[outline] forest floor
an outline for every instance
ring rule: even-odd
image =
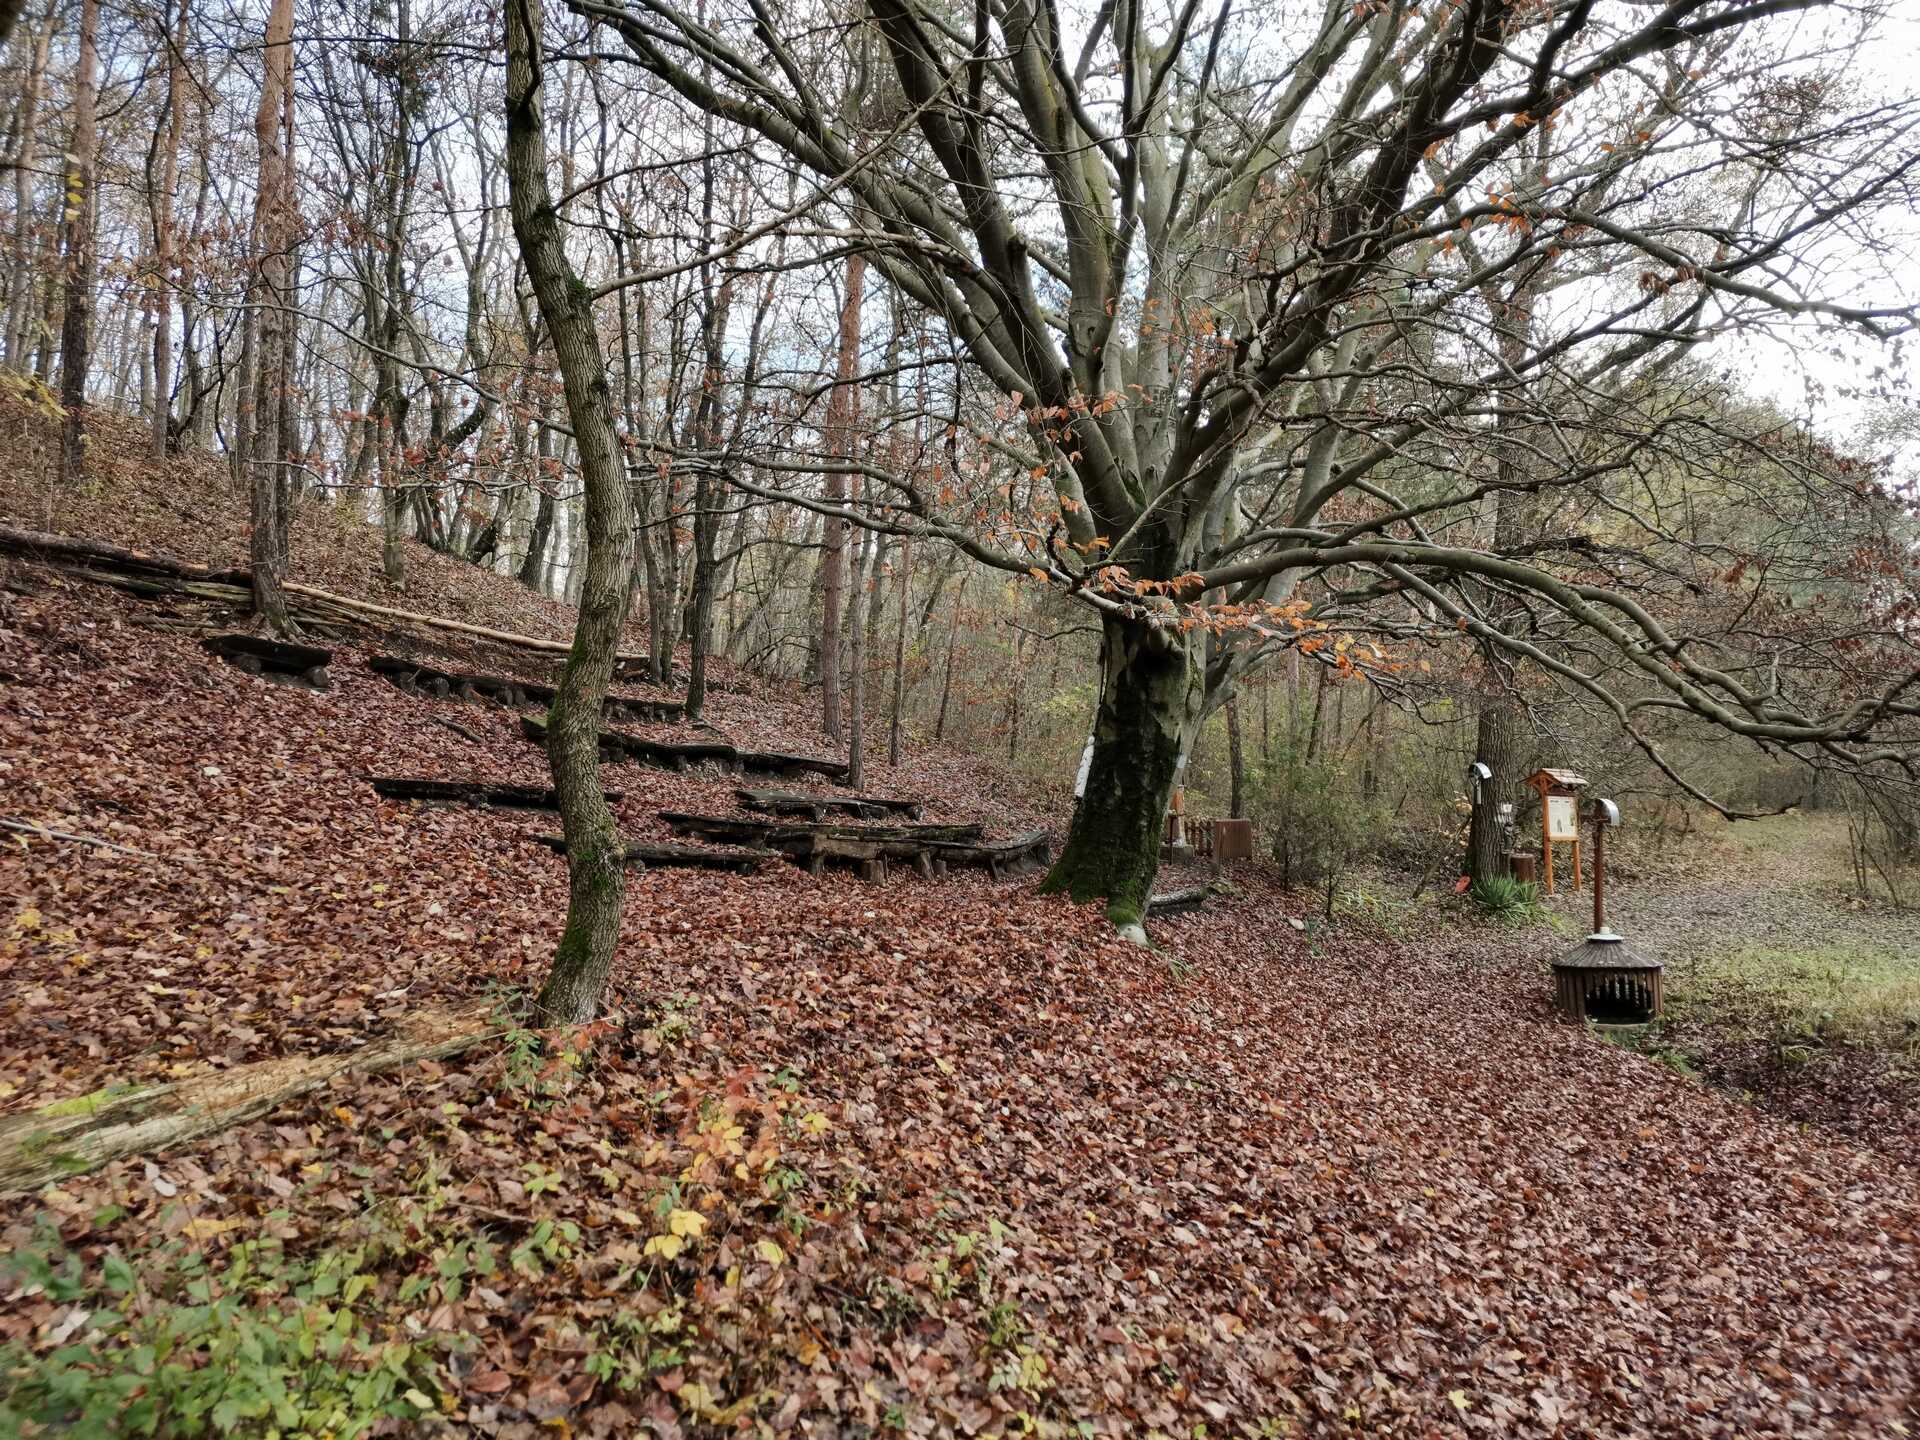
[[[539,818],[382,802],[364,783],[370,772],[538,782],[542,760],[505,711],[402,694],[364,668],[375,638],[338,647],[328,694],[271,685],[220,664],[144,602],[19,565],[0,587],[0,812],[140,853],[17,835],[0,855],[0,1117],[68,1113],[132,1086],[374,1046],[431,1006],[491,1007],[499,1033],[460,1054],[334,1082],[214,1136],[47,1184],[0,1220],[0,1433],[351,1434],[571,1435],[1630,1436],[1900,1435],[1920,1425],[1920,1172],[1879,1144],[1789,1122],[1552,1018],[1542,959],[1567,937],[1476,923],[1457,905],[1440,925],[1405,935],[1356,917],[1323,927],[1258,864],[1237,872],[1239,894],[1151,928],[1158,950],[1119,943],[1096,909],[1040,896],[1033,880],[651,871],[633,877],[606,1021],[569,1034],[530,1035],[511,1020],[558,936],[565,866],[524,838]],[[924,752],[872,784],[1005,832],[1057,818],[1047,797],[967,757]],[[649,834],[658,808],[731,808],[730,776],[608,766],[624,826]],[[712,717],[730,735],[819,750],[806,697],[730,677]],[[460,589],[442,576],[416,603]]]
[[[1666,966],[1668,1019],[1632,1042],[1795,1120],[1832,1126],[1920,1163],[1920,913],[1856,894],[1844,815],[1796,812],[1756,821],[1711,822],[1687,841],[1684,863],[1662,864],[1609,887],[1608,923],[1640,953]],[[1572,939],[1591,928],[1591,891],[1557,895],[1551,906]]]

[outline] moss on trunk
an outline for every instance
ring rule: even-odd
[[[1172,631],[1153,632],[1138,622],[1108,620],[1103,643],[1104,686],[1087,780],[1060,856],[1043,882],[1042,891],[1067,894],[1078,903],[1105,898],[1109,920],[1119,927],[1140,924],[1157,870],[1166,811],[1186,733],[1198,720],[1204,693],[1204,671],[1197,645],[1188,636]]]
[[[541,112],[541,0],[512,0],[507,9],[507,168],[513,228],[560,366],[584,484],[587,557],[573,642],[549,717],[547,748],[567,846],[570,890],[567,922],[547,981],[534,1005],[539,1019],[548,1024],[581,1024],[598,1014],[618,938],[625,881],[624,853],[598,776],[598,731],[625,615],[633,545],[625,471],[616,436],[607,372],[594,321],[591,292],[571,270],[547,184],[547,160]]]

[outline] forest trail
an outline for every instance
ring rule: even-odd
[[[563,1418],[574,1435],[721,1435],[747,1416],[776,1433],[1208,1435],[1858,1435],[1913,1421],[1920,1223],[1914,1175],[1874,1149],[1785,1124],[1552,1018],[1534,936],[1474,923],[1404,942],[1355,924],[1299,931],[1284,921],[1309,907],[1260,864],[1241,868],[1240,895],[1151,928],[1158,953],[1119,942],[1099,913],[976,874],[870,882],[779,865],[752,877],[649,870],[631,884],[607,1022],[543,1046],[525,1031],[444,1059],[333,1082],[223,1133],[47,1185],[0,1228],[0,1247],[50,1277],[0,1301],[0,1351],[82,1387],[116,1375],[140,1334],[91,1329],[130,1264],[156,1324],[195,1275],[231,1276],[241,1242],[264,1242],[247,1312],[299,1324],[291,1298],[325,1266],[351,1266],[350,1320],[369,1340],[340,1363],[356,1376],[389,1344],[417,1357],[384,1413],[520,1440]],[[95,1090],[368,1045],[426,1006],[512,1002],[551,954],[566,891],[562,864],[528,840],[525,816],[383,801],[365,777],[399,768],[427,777],[537,784],[541,759],[504,708],[404,694],[368,668],[366,646],[340,642],[324,695],[243,675],[120,593],[26,569],[11,577],[0,759],[21,816],[148,856],[23,837],[0,853],[0,1038],[7,1114]],[[984,815],[1008,832],[1049,818],[1029,783],[932,750],[888,777],[940,818]],[[645,837],[661,811],[733,806],[734,776],[610,766],[623,831]],[[810,708],[744,678],[716,700],[715,723],[785,749],[812,742]]]
[[[1748,948],[1844,950],[1872,956],[1903,957],[1920,967],[1920,911],[1860,902],[1852,893],[1845,817],[1829,813],[1793,813],[1760,820],[1711,824],[1694,844],[1699,857],[1672,872],[1608,883],[1608,923],[1648,957],[1680,970]],[[1591,877],[1579,892],[1563,890],[1554,897],[1553,909],[1582,934],[1591,927]]]

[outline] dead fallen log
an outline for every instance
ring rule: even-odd
[[[63,536],[0,525],[0,550],[31,560],[62,562],[79,568],[97,567],[129,575],[218,582],[250,588],[251,573],[243,568],[219,571],[164,555],[130,550],[86,537]]]
[[[400,777],[372,777],[369,782],[382,798],[440,804],[459,804],[480,807],[559,810],[557,795],[551,788],[523,785],[446,781]],[[623,798],[623,791],[605,791],[608,803],[616,803]]]
[[[626,863],[643,867],[664,868],[693,868],[745,873],[756,872],[768,862],[786,858],[777,851],[760,849],[718,850],[702,846],[673,844],[666,842],[628,842],[623,852]],[[567,852],[563,835],[538,834],[528,838],[563,855]]]
[[[1202,885],[1153,895],[1147,900],[1146,911],[1149,915],[1164,916],[1191,912],[1202,907],[1212,894],[1210,886]]]
[[[805,815],[815,821],[823,821],[831,814],[842,814],[865,820],[884,820],[896,815],[916,820],[921,812],[921,801],[859,795],[847,796],[831,796],[740,787],[734,793],[746,809],[776,815]]]
[[[130,1155],[149,1154],[215,1133],[264,1114],[347,1073],[374,1074],[421,1060],[441,1058],[466,1050],[501,1032],[490,1001],[452,1009],[435,1009],[406,1019],[396,1032],[353,1052],[277,1058],[152,1087],[115,1086],[0,1120],[0,1196],[15,1196]]]
[[[1231,884],[1218,880],[1214,880],[1199,885],[1150,895],[1146,905],[1146,913],[1155,916],[1164,916],[1188,913],[1200,909],[1213,897],[1238,893]]]

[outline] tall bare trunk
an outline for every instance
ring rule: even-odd
[[[296,229],[292,169],[292,0],[273,0],[265,33],[263,87],[254,125],[259,155],[259,222],[256,297],[259,318],[251,448],[251,553],[255,609],[276,632],[285,633],[292,627],[282,587],[288,563],[289,478],[287,425],[292,374],[292,254]]]
[[[33,151],[37,135],[36,120],[49,60],[57,6],[50,4],[47,14],[36,35],[18,107],[18,142],[13,155],[15,213],[9,265],[9,301],[5,324],[5,359],[9,366],[22,367],[30,347],[30,323],[37,286],[30,262],[28,241],[32,225],[34,180],[37,168]]]
[[[584,483],[587,558],[573,642],[549,717],[549,757],[567,845],[569,904],[566,924],[535,1010],[549,1024],[584,1023],[600,1010],[618,937],[625,886],[624,854],[598,775],[598,728],[625,614],[633,541],[631,516],[605,364],[593,314],[591,293],[576,277],[566,253],[549,187],[542,113],[541,0],[507,0],[506,154],[512,222],[559,363]]]
[[[165,127],[156,134],[157,165],[150,165],[151,210],[154,238],[155,305],[152,344],[152,456],[156,461],[166,458],[171,440],[173,365],[172,360],[173,223],[174,195],[184,120],[185,82],[185,52],[190,16],[190,0],[172,0],[177,7],[171,38],[163,16],[160,29],[168,54]]]
[[[65,252],[65,293],[61,345],[61,402],[65,410],[61,459],[62,479],[70,482],[78,477],[84,460],[85,432],[85,396],[89,360],[95,267],[98,51],[99,0],[83,0],[74,91],[72,136],[66,165]]]
[[[898,611],[893,662],[891,712],[889,735],[889,766],[897,767],[901,761],[902,717],[904,694],[904,660],[906,649],[907,620],[911,597],[912,542],[910,537],[903,540],[898,581]]]
[[[826,547],[823,562],[823,610],[820,640],[823,726],[829,739],[838,742],[842,737],[841,613],[847,574],[847,522],[831,515],[826,520]],[[865,258],[857,251],[847,261],[836,373],[837,383],[829,401],[828,450],[833,459],[851,458],[857,421],[857,397],[853,383],[858,371],[860,317],[864,288]],[[826,478],[826,497],[831,504],[843,504],[848,490],[845,472],[835,469]]]

